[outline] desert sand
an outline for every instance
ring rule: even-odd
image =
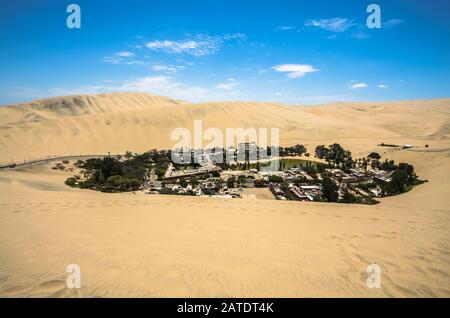
[[[64,180],[71,174],[51,169],[53,162],[0,171],[0,297],[216,297],[450,297],[450,192],[450,99],[388,103],[348,103],[299,107],[276,104],[226,102],[195,104],[142,94],[116,93],[109,95],[61,97],[8,106],[0,107],[0,160],[4,162],[55,155],[135,151],[139,152],[154,148],[171,148],[170,131],[177,127],[192,128],[194,119],[202,119],[205,127],[280,127],[282,145],[303,143],[312,154],[316,145],[339,142],[357,157],[376,151],[386,158],[413,163],[420,178],[430,181],[405,194],[385,199],[376,206],[289,202],[261,199],[219,199],[203,197],[176,197],[127,193],[109,194],[66,187]],[[366,285],[366,266],[376,262],[382,269],[381,289],[369,289]],[[82,289],[65,288],[66,268],[68,264],[80,264]],[[405,150],[376,146],[380,143],[413,144],[414,148]]]

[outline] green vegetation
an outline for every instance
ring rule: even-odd
[[[162,179],[170,161],[170,153],[165,151],[159,152],[147,152],[140,155],[134,155],[128,151],[124,156],[124,160],[120,160],[109,156],[102,159],[96,158],[91,158],[84,161],[79,160],[73,165],[82,170],[83,179],[79,176],[68,178],[65,183],[70,186],[86,189],[92,189],[107,192],[114,192],[135,191],[142,188],[150,168],[154,168],[155,172]]]
[[[355,203],[358,201],[358,200],[356,196],[348,191],[347,189],[346,191],[344,191],[343,197],[341,201],[339,202],[344,203],[350,204]]]
[[[366,192],[368,192],[372,189],[376,188],[378,186],[373,182],[372,181],[370,182],[359,183],[358,182],[357,187]]]
[[[80,176],[76,176],[68,178],[65,182],[66,185],[73,187],[77,187],[78,183],[80,179]]]
[[[198,169],[200,166],[201,168],[201,165],[197,163],[188,163],[182,164],[176,163],[172,163],[176,171],[177,170],[181,170]]]
[[[65,167],[63,163],[58,163],[53,167],[52,168],[53,170],[57,170],[64,171],[65,169]]]
[[[300,156],[306,153],[307,151],[305,147],[302,145],[298,144],[290,147],[279,147],[278,149],[278,153],[280,157],[287,156]]]
[[[236,183],[236,178],[233,176],[232,176],[228,178],[227,181],[227,187],[230,188],[234,188]]]
[[[270,161],[259,161],[255,163],[243,162],[216,164],[224,169],[239,170],[238,177],[232,176],[227,178],[214,168],[197,176],[187,176],[160,183],[154,183],[153,173],[162,181],[171,161],[171,151],[152,151],[138,154],[127,151],[124,156],[97,158],[77,161],[73,166],[80,169],[80,174],[69,178],[65,182],[68,186],[107,192],[116,192],[135,191],[147,187],[151,188],[151,192],[164,194],[211,195],[222,193],[228,194],[224,186],[228,188],[247,187],[271,187],[272,192],[276,186],[277,198],[292,200],[311,200],[323,202],[374,204],[378,203],[374,198],[401,194],[424,182],[418,178],[411,164],[403,163],[396,165],[393,160],[380,161],[381,157],[379,153],[373,152],[366,157],[353,160],[351,152],[336,143],[329,146],[321,145],[315,149],[315,155],[319,158],[326,160],[327,164],[293,158],[279,159],[279,172],[271,175],[254,171],[246,172],[253,169],[259,170],[274,163]],[[299,145],[280,149],[284,155],[307,153],[303,146]],[[178,170],[189,170],[200,166],[196,164],[172,164]],[[64,164],[60,163],[53,168],[59,170],[65,170]]]
[[[413,165],[405,163],[401,163],[397,166],[396,166],[391,176],[392,179],[391,182],[384,184],[381,186],[384,196],[390,196],[403,193],[408,191],[412,189],[412,187],[426,182],[418,179],[417,175],[415,174]]]
[[[159,191],[160,194],[169,195],[186,195],[195,196],[195,193],[193,191],[189,191],[185,193],[181,193],[177,190],[173,190],[170,188],[164,188]]]
[[[375,152],[371,152],[373,153],[370,153],[367,157],[371,159],[375,159],[378,160],[382,157],[378,154],[380,153]]]
[[[307,178],[303,176],[299,176],[294,180],[294,184],[297,186],[304,185],[302,184],[307,184],[308,182]]]
[[[198,177],[194,176],[190,178],[190,184],[194,187],[198,186],[200,182],[199,183]]]
[[[283,178],[279,176],[275,175],[270,175],[268,178],[269,182],[275,183],[279,183],[283,182]]]
[[[372,169],[377,169],[388,173],[388,177],[384,179],[379,179],[380,186],[372,181],[370,182],[359,183],[357,187],[366,192],[370,192],[370,190],[379,187],[381,188],[383,196],[391,196],[409,191],[414,186],[425,182],[419,179],[414,171],[414,167],[410,164],[406,163],[401,163],[397,166],[393,160],[386,159],[384,162],[380,162],[381,157],[379,153],[375,152],[370,153],[366,158],[359,159],[355,161],[352,159],[350,151],[347,151],[338,144],[333,144],[328,147],[321,145],[317,147],[315,153],[318,158],[325,159],[330,167],[334,167],[341,168],[344,172],[348,172],[350,168],[355,167],[359,164],[366,170],[369,163]],[[329,181],[327,177],[322,181],[324,196],[329,201],[335,202],[334,187]],[[344,192],[341,202],[350,203],[354,202],[368,204],[376,203],[375,199],[357,197],[356,202],[352,197],[351,193]],[[394,147],[398,147],[395,145],[387,145],[382,142],[381,146]]]
[[[329,177],[328,176],[324,176],[322,181],[323,191],[323,195],[325,199],[329,202],[338,202],[338,187],[334,181]]]
[[[393,171],[397,169],[397,166],[396,166],[394,161],[392,160],[389,161],[387,158],[383,163],[380,164],[379,168],[382,170],[389,171]]]
[[[342,169],[346,171],[354,166],[354,163],[352,157],[351,152],[346,150],[342,148],[339,144],[336,143],[327,147],[323,145],[317,146],[315,152],[317,158],[326,160],[330,166],[334,166]]]
[[[158,151],[160,152],[154,151],[149,153],[152,164],[152,166],[155,170],[155,174],[156,174],[159,180],[162,180],[169,165],[171,161],[170,157],[171,159],[170,151],[166,151],[162,150],[164,151]]]

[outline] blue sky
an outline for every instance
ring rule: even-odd
[[[0,105],[46,97],[86,93],[106,93],[114,91],[142,91],[196,102],[214,100],[249,100],[303,104],[313,104],[340,101],[377,101],[450,97],[450,2],[445,0],[421,1],[412,0],[368,1],[359,0],[275,1],[212,1],[181,0],[149,1],[100,1],[96,0],[50,1],[15,0],[0,2]],[[66,6],[76,2],[81,8],[81,29],[69,29],[66,25]],[[371,2],[381,6],[382,29],[367,29],[367,7]]]

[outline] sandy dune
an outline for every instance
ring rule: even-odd
[[[313,146],[319,143],[328,143],[339,141],[351,147],[353,152],[364,151],[383,141],[402,144],[411,143],[423,146],[428,143],[434,146],[449,147],[450,131],[450,100],[439,100],[416,102],[353,104],[341,104],[307,107],[295,107],[276,104],[256,103],[237,103],[223,102],[200,104],[190,104],[163,97],[156,97],[141,93],[116,93],[107,95],[90,95],[55,98],[4,107],[0,107],[0,161],[21,161],[25,158],[51,155],[89,153],[120,153],[130,150],[142,152],[150,148],[169,149],[176,143],[170,140],[171,131],[179,126],[193,130],[193,120],[202,119],[204,128],[215,127],[222,129],[240,127],[280,128],[280,143],[284,145],[300,143]]]
[[[420,177],[431,181],[403,195],[385,199],[377,206],[303,203],[252,199],[230,200],[207,198],[158,196],[139,194],[107,194],[65,187],[63,181],[69,174],[51,170],[48,164],[0,172],[0,297],[23,296],[55,297],[130,296],[163,297],[169,296],[306,297],[450,297],[450,192],[450,100],[439,100],[394,103],[344,104],[297,108],[280,105],[251,103],[223,103],[191,104],[143,94],[122,94],[64,97],[0,108],[0,142],[2,160],[52,154],[118,152],[130,149],[140,151],[152,148],[171,147],[170,130],[176,127],[192,127],[193,119],[203,119],[206,127],[281,127],[281,144],[303,143],[311,148],[320,143],[339,142],[358,156],[376,150],[385,157],[413,163]],[[81,265],[82,289],[65,289],[66,266],[73,263]],[[382,289],[369,289],[366,285],[366,266],[375,261],[382,269]],[[409,143],[418,147],[408,150],[376,147],[380,141],[401,144]]]

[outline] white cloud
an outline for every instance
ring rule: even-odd
[[[146,46],[151,49],[164,49],[173,53],[180,53],[184,51],[186,51],[198,49],[201,45],[207,46],[211,46],[211,44],[204,42],[200,43],[196,41],[191,40],[189,41],[180,41],[178,42],[166,40],[164,41],[160,41],[156,40],[156,41],[149,42]]]
[[[406,20],[398,19],[392,19],[385,22],[382,22],[382,28],[393,28],[406,22],[404,21]]]
[[[365,83],[354,83],[350,85],[350,88],[353,89],[359,89],[366,88],[369,86]]]
[[[221,89],[230,91],[231,90],[235,89],[239,84],[234,78],[230,78],[226,80],[228,81],[224,83],[221,83],[215,86],[216,89]]]
[[[378,87],[383,89],[388,88],[388,86],[383,84],[380,84]]]
[[[124,64],[131,65],[144,65],[145,63],[144,61],[138,60],[132,60],[128,61],[125,61]]]
[[[239,84],[237,83],[221,83],[214,87],[217,89],[231,90],[235,88]]]
[[[343,33],[347,31],[353,32],[349,36],[356,39],[365,39],[370,37],[369,33],[366,32],[367,28],[365,24],[357,23],[352,20],[345,18],[333,18],[329,19],[318,19],[308,20],[305,22],[305,26],[314,27],[336,33]],[[399,19],[392,19],[382,23],[382,27],[386,29],[391,29],[406,22],[405,20]],[[327,37],[327,39],[335,39],[336,35]]]
[[[70,88],[55,87],[40,93],[41,97],[58,96],[85,94],[98,94],[116,92],[146,92],[155,95],[168,96],[175,99],[179,99],[194,102],[198,102],[216,100],[227,100],[236,99],[240,94],[238,91],[230,89],[215,89],[204,87],[191,85],[180,81],[170,76],[163,75],[157,76],[149,76],[120,81],[114,80],[105,80],[102,85],[82,86]],[[237,81],[228,81],[225,84],[239,85]]]
[[[106,57],[104,57],[103,60],[103,62],[111,64],[120,64],[122,60],[118,58]]]
[[[144,77],[131,80],[124,82],[120,85],[119,89],[125,91],[133,91],[140,92],[144,91],[159,95],[169,96],[173,98],[177,98],[191,100],[198,100],[207,96],[207,90],[201,87],[191,86],[180,82],[168,76],[155,76],[151,77]]]
[[[152,70],[156,72],[157,72],[176,73],[185,69],[186,68],[184,66],[174,65],[172,65],[156,64],[152,66]]]
[[[192,38],[177,41],[171,40],[155,40],[147,43],[146,47],[155,51],[161,51],[168,54],[179,54],[183,53],[199,57],[210,55],[217,53],[226,41],[235,40],[245,40],[246,38],[245,34],[239,33],[221,36],[213,36],[200,34]]]
[[[317,95],[309,96],[299,95],[296,93],[290,91],[286,91],[280,92],[280,91],[275,93],[275,97],[271,98],[266,98],[262,101],[269,101],[287,103],[293,105],[315,105],[335,102],[339,102],[352,101],[354,96],[348,94],[326,95]]]
[[[276,31],[287,31],[296,30],[296,27],[290,26],[279,26],[274,29]]]
[[[213,88],[220,89],[230,91],[236,88],[239,84],[234,78],[228,78],[226,82],[218,84]]]
[[[96,94],[116,92],[147,92],[151,94],[167,96],[174,98],[196,101],[201,100],[205,100],[209,97],[208,90],[204,88],[189,85],[178,81],[168,76],[149,76],[123,81],[107,81],[107,85],[102,85],[84,86],[73,88],[65,88],[55,87],[46,92],[46,96],[57,96],[83,94]]]
[[[294,79],[295,78],[303,77],[305,74],[314,72],[319,71],[313,67],[313,66],[305,64],[281,64],[272,67],[275,71],[279,72],[283,72],[287,73],[288,78]]]
[[[130,59],[119,56],[111,57],[105,56],[102,61],[109,64],[113,64],[117,65],[121,64],[126,65],[144,65],[147,63],[146,62],[142,60]]]
[[[328,19],[310,20],[306,21],[305,26],[311,26],[323,29],[329,31],[334,32],[338,32],[338,33],[347,31],[349,28],[355,25],[351,20],[344,18],[330,18],[332,19]]]
[[[356,39],[365,39],[370,37],[368,33],[365,33],[367,29],[365,25],[358,23],[353,22],[353,21],[346,18],[333,18],[329,19],[310,20],[306,21],[305,26],[310,26],[329,31],[335,33],[327,37],[327,39],[332,40],[337,38],[337,33],[343,33],[349,31],[353,31],[349,36]]]
[[[120,51],[122,52],[118,52],[116,55],[120,57],[130,57],[134,56],[134,53],[127,51]]]

